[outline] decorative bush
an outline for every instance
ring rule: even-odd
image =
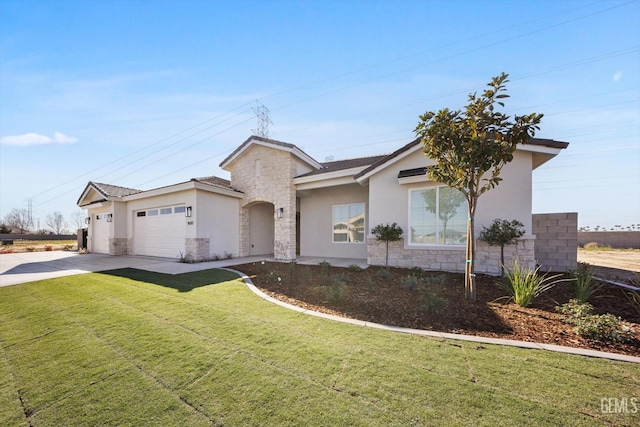
[[[416,276],[412,274],[409,275],[402,278],[402,286],[407,289],[414,291],[417,290],[420,283],[420,279]]]
[[[331,264],[325,260],[317,264],[320,266],[322,275],[326,277],[327,275],[329,277]]]
[[[421,293],[420,299],[421,303],[420,308],[422,312],[429,314],[437,314],[441,313],[446,309],[447,305],[446,299],[439,295],[436,291],[429,289],[424,289]]]
[[[517,220],[507,221],[508,220],[495,219],[489,228],[483,226],[483,229],[479,235],[479,239],[492,246],[500,246],[501,250],[501,275],[504,276],[504,246],[508,244],[512,244],[525,234],[523,223]]]
[[[510,298],[518,305],[525,307],[529,306],[533,301],[536,298],[541,294],[563,280],[556,280],[561,274],[554,275],[549,277],[545,274],[539,275],[539,267],[533,269],[520,266],[519,262],[517,258],[512,267],[505,271],[505,277],[499,283],[500,287],[508,293]]]
[[[610,313],[598,315],[590,314],[593,308],[590,304],[573,299],[567,303],[555,308],[557,311],[563,314],[563,321],[574,326],[573,330],[577,334],[586,338],[603,341],[614,342],[624,342],[629,340],[633,336],[633,331],[622,325],[620,318]]]
[[[386,268],[382,268],[377,271],[376,276],[380,279],[384,280],[388,280],[391,279],[392,275],[392,273]]]
[[[360,266],[355,264],[352,264],[348,266],[349,270],[353,271],[354,272],[361,272],[363,270]]]
[[[403,232],[402,228],[398,224],[394,222],[393,224],[380,224],[374,227],[371,231],[378,241],[383,241],[386,243],[386,247],[385,266],[388,266],[388,246],[390,241],[396,241],[400,240]]]
[[[628,290],[630,291],[624,292],[624,293],[634,309],[640,314],[640,291],[632,290]]]

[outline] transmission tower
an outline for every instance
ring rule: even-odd
[[[257,100],[256,101],[256,106],[252,110],[256,116],[257,122],[257,128],[252,130],[253,134],[260,137],[269,138],[269,124],[273,124],[269,116],[269,109]]]

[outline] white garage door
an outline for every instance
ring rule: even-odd
[[[138,211],[134,213],[134,254],[139,255],[154,256],[171,258],[175,258],[185,251],[185,227],[186,222],[184,206],[172,206],[168,207],[156,208]]]
[[[90,251],[93,253],[109,254],[109,238],[110,222],[107,222],[107,218],[108,214],[95,214],[91,219],[92,234],[91,237],[91,246]]]

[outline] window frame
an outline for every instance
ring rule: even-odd
[[[408,233],[407,246],[418,247],[457,249],[465,248],[465,243],[453,244],[445,244],[440,241],[440,219],[437,211],[434,213],[435,223],[436,243],[424,243],[414,242],[412,239],[411,226],[412,228],[412,193],[415,192],[423,192],[421,191],[436,189],[437,193],[438,210],[440,202],[439,193],[439,188],[454,188],[444,184],[439,183],[437,184],[408,189]]]
[[[337,244],[366,244],[367,233],[366,230],[366,202],[353,202],[355,203],[337,204],[332,206],[332,212],[331,235],[331,242]],[[361,204],[363,213],[363,231],[362,233],[363,237],[362,241],[349,241],[348,238],[349,234],[347,233],[347,240],[343,241],[336,241],[335,238],[336,212],[336,208],[345,207],[348,209],[352,206],[356,206]],[[349,225],[347,225],[347,231],[349,230]]]

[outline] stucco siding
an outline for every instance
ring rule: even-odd
[[[333,243],[333,206],[356,203],[365,203],[365,230],[370,230],[368,198],[369,192],[367,187],[363,187],[358,184],[347,185],[306,191],[300,198],[300,226],[301,230],[300,237],[300,256],[352,258],[359,258],[363,259],[367,257],[367,248],[366,241],[362,243]]]
[[[239,210],[240,202],[237,198],[200,191],[196,195],[197,203],[194,215],[197,238],[208,240],[208,257],[212,257],[216,255],[223,256],[226,252],[238,257],[239,251]]]
[[[531,153],[517,151],[513,160],[502,169],[501,176],[503,180],[498,186],[482,195],[479,200],[475,219],[476,235],[482,230],[482,226],[489,226],[495,218],[512,220],[517,219],[523,223],[527,235],[531,235]],[[409,190],[423,188],[437,184],[433,182],[426,182],[407,184],[399,184],[397,178],[399,171],[427,166],[434,163],[427,160],[423,152],[418,150],[371,177],[369,181],[369,197],[371,214],[369,220],[370,228],[378,224],[397,222],[407,234],[409,229]],[[466,211],[466,202],[463,207]]]

